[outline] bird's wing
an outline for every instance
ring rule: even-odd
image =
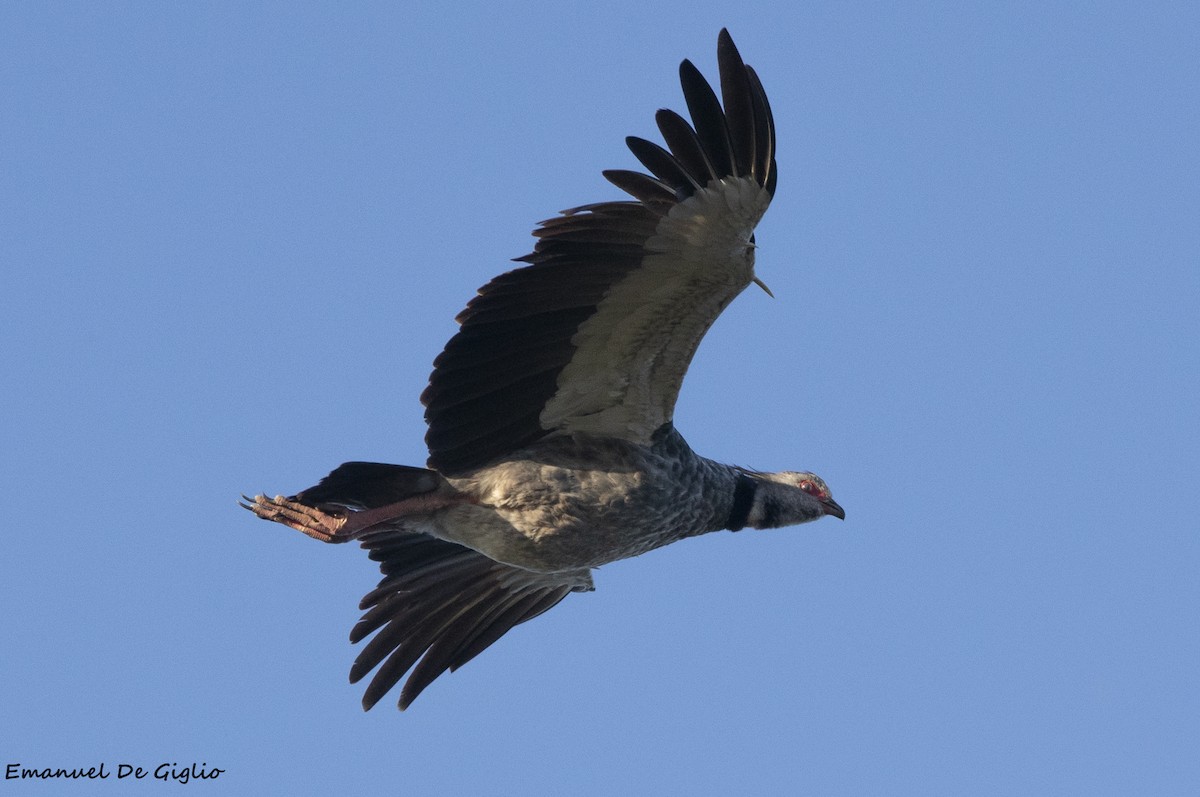
[[[363,696],[363,708],[369,709],[411,671],[399,696],[399,707],[404,710],[439,674],[462,666],[516,626],[552,608],[571,592],[593,589],[589,570],[550,574],[533,573],[496,562],[471,549],[418,533],[396,530],[365,533],[360,542],[380,564],[384,577],[377,588],[364,597],[359,607],[367,612],[351,631],[350,640],[356,643],[376,632],[352,665],[350,680],[354,684],[379,666]]]
[[[723,104],[690,61],[682,62],[679,75],[693,124],[672,111],[660,110],[655,118],[670,151],[640,138],[627,138],[631,151],[654,176],[628,171],[606,171],[605,177],[638,200],[595,204],[572,209],[539,225],[534,253],[518,259],[530,264],[491,280],[458,317],[461,327],[438,358],[425,393],[429,466],[451,476],[476,468],[547,435],[583,432],[647,443],[652,433],[672,418],[680,383],[702,337],[722,310],[753,280],[753,230],[769,204],[775,188],[774,127],[766,96],[754,71],[744,64],[727,31],[722,31],[717,45]]]

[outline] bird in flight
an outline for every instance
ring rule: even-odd
[[[289,526],[323,542],[358,541],[380,565],[384,578],[360,603],[365,613],[349,634],[354,644],[369,638],[350,670],[352,684],[375,671],[362,702],[368,710],[408,674],[397,704],[404,710],[439,674],[459,668],[517,625],[551,609],[569,593],[593,590],[591,569],[697,535],[724,529],[777,528],[844,514],[822,479],[809,472],[767,473],[716,462],[694,453],[671,422],[681,382],[703,335],[726,306],[751,283],[767,288],[754,274],[754,228],[771,202],[776,183],[774,123],[766,96],[755,70],[745,65],[727,30],[717,39],[721,100],[690,61],[682,61],[679,74],[691,122],[671,110],[658,110],[655,119],[668,148],[631,136],[626,145],[650,173],[605,170],[606,178],[634,199],[578,206],[538,225],[533,253],[517,259],[527,264],[490,280],[456,318],[461,326],[438,357],[423,395],[429,454],[426,468],[366,462],[344,462],[316,485],[289,497],[259,495],[241,504],[259,517]]]

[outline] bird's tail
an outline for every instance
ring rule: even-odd
[[[436,472],[422,468],[367,462],[349,462],[341,465],[315,485],[290,497],[258,495],[252,499],[245,496],[242,506],[263,519],[281,523],[323,542],[345,542],[356,538],[369,529],[408,514],[432,511],[456,501],[451,488],[438,493],[438,487],[446,484]]]
[[[339,466],[316,485],[299,492],[292,500],[314,507],[324,504],[333,504],[359,510],[373,509],[434,491],[441,481],[436,473],[425,468],[369,462],[346,462]]]

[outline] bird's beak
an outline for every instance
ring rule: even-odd
[[[845,512],[836,502],[831,499],[826,499],[821,502],[826,515],[830,515],[843,520],[845,519]]]

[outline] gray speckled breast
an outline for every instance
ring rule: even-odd
[[[722,528],[731,506],[735,473],[731,468],[697,456],[669,424],[657,432],[650,446],[578,434],[547,439],[472,474],[450,480],[455,488],[478,502],[444,509],[428,519],[435,535],[470,546],[499,561],[534,570],[553,571],[586,568],[637,555],[674,541]]]

